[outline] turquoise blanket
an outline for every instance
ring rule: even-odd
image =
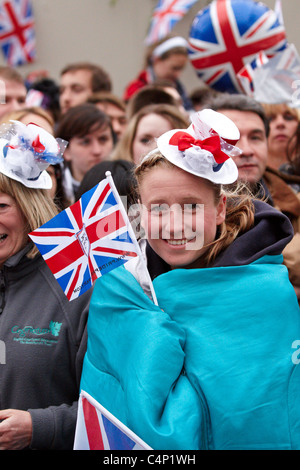
[[[81,387],[91,395],[153,448],[162,449],[300,449],[300,368],[293,361],[293,342],[300,339],[300,319],[298,303],[280,256],[265,256],[255,263],[245,266],[189,270],[178,269],[159,276],[153,282],[160,307],[153,305],[132,275],[123,266],[97,280],[92,297],[88,325],[88,347],[84,362]]]

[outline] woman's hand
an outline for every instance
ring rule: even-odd
[[[31,442],[32,432],[32,421],[30,413],[26,411],[11,409],[4,410],[0,410],[0,450],[20,450],[25,448],[29,446]]]

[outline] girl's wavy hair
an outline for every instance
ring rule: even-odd
[[[244,183],[240,182],[226,186],[215,184],[206,179],[206,181],[213,189],[215,197],[215,203],[218,203],[222,195],[226,195],[226,216],[224,222],[218,226],[216,239],[212,242],[203,259],[205,267],[211,265],[217,256],[223,251],[241,234],[248,231],[254,224],[254,213],[253,196],[248,186]],[[138,186],[147,172],[158,165],[163,165],[169,168],[176,167],[170,162],[157,150],[153,152],[147,157],[135,168],[136,188],[136,197],[139,198]]]

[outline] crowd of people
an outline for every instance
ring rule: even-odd
[[[80,389],[85,390],[154,449],[300,449],[299,361],[292,360],[292,344],[300,338],[300,111],[285,103],[273,105],[258,102],[246,95],[216,92],[203,84],[196,90],[188,90],[179,79],[188,61],[187,43],[182,37],[170,37],[147,49],[143,70],[125,87],[123,96],[115,95],[110,74],[99,64],[82,62],[66,65],[57,81],[48,76],[36,77],[32,82],[11,67],[0,67],[0,79],[5,93],[0,108],[0,339],[6,346],[6,363],[0,365],[0,449],[73,449]],[[88,292],[70,303],[28,234],[73,204],[105,177],[106,171],[110,171],[120,196],[127,198],[126,210],[133,203],[141,207],[138,238],[143,260],[138,257],[98,279]],[[150,281],[158,298],[152,299]],[[145,265],[150,276],[145,278]]]

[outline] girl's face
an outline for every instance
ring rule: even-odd
[[[136,133],[133,142],[132,146],[133,160],[135,164],[138,164],[145,155],[156,147],[155,139],[164,133],[172,129],[171,123],[165,118],[157,114],[152,113],[142,117],[139,122],[137,126]]]
[[[159,58],[155,58],[153,62],[153,66],[154,72],[157,78],[160,79],[170,80],[175,82],[179,77],[186,65],[188,61],[188,57],[186,55],[179,53],[171,53],[167,58],[163,59]]]
[[[28,240],[27,234],[25,229],[26,225],[24,217],[15,200],[9,195],[4,193],[0,193],[0,266],[1,268],[7,259],[22,249],[26,244]]]
[[[88,134],[82,137],[78,137],[74,136],[70,141],[68,146],[64,153],[64,160],[71,162],[71,169],[74,179],[80,182],[83,178],[87,171],[101,161],[108,159],[113,148],[113,139],[110,127],[106,126],[107,127],[92,128]]]
[[[139,186],[142,208],[142,225],[149,243],[155,252],[172,268],[192,268],[200,266],[200,258],[208,249],[208,245],[215,240],[217,228],[225,219],[226,207],[226,196],[221,196],[220,200],[216,203],[213,189],[207,181],[175,167],[171,168],[160,165],[145,172]]]

